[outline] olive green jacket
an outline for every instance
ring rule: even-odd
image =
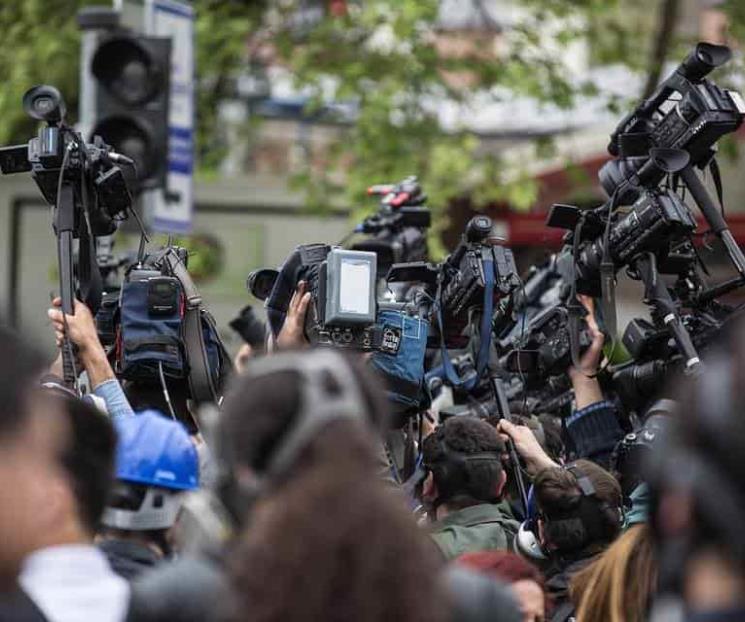
[[[464,553],[488,550],[512,550],[514,537],[517,533],[519,524],[513,517],[506,503],[494,504],[484,503],[448,513],[446,517],[432,524],[430,534],[447,560],[453,559]]]

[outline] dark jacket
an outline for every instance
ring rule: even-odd
[[[563,622],[570,619],[574,613],[574,608],[571,604],[571,600],[569,591],[572,578],[578,572],[594,561],[595,557],[590,556],[585,558],[571,561],[558,561],[545,571],[546,580],[546,591],[554,606],[554,614],[551,618],[551,622]]]
[[[106,556],[114,572],[128,580],[132,580],[143,572],[153,568],[162,558],[150,548],[142,544],[132,541],[113,539],[108,539],[100,543],[99,547]]]
[[[8,593],[0,594],[0,622],[47,622],[47,619],[38,607],[19,586],[13,591]]]
[[[434,523],[431,527],[431,536],[447,560],[451,560],[465,553],[487,550],[511,550],[519,525],[512,517],[507,505],[503,503],[498,504],[484,503],[451,512],[443,519]]]
[[[228,581],[221,564],[222,560],[204,555],[202,556],[185,556],[171,562],[160,564],[153,570],[142,574],[132,582],[132,592],[129,615],[126,622],[216,622],[223,619],[223,614],[230,610],[232,597],[228,585]]]

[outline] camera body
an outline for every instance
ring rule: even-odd
[[[411,176],[396,184],[380,184],[368,188],[368,195],[381,197],[379,212],[368,217],[355,229],[355,233],[364,233],[367,237],[353,244],[350,249],[376,253],[377,257],[378,278],[383,279],[394,264],[424,261],[428,259],[426,231],[431,225],[431,212],[425,205],[427,199],[416,177]]]
[[[571,349],[568,323],[569,315],[565,305],[559,304],[546,308],[534,315],[524,330],[513,336],[511,341],[505,344],[509,351],[502,359],[502,363],[508,371],[523,376],[528,388],[534,388],[537,384],[543,384],[547,378],[564,373],[571,364]],[[592,342],[588,329],[583,323],[579,332],[579,340],[580,352],[584,351]]]
[[[682,243],[696,231],[697,224],[689,209],[672,189],[645,189],[627,213],[620,213],[612,224],[608,238],[609,253],[616,270],[628,265],[641,253],[652,252],[659,258],[662,264],[669,256],[673,245]],[[597,297],[601,295],[600,276],[600,267],[604,253],[605,239],[602,226],[592,213],[584,214],[586,226],[582,227],[582,238],[590,237],[581,242],[575,264],[578,293]],[[551,208],[548,219],[548,226],[572,229],[582,214],[579,209],[561,205],[556,205]],[[571,259],[572,249],[567,245],[564,254]],[[576,210],[572,216],[571,209]]]
[[[488,277],[493,281],[493,302],[497,302],[515,291],[519,283],[516,266],[512,252],[509,248],[499,245],[492,235],[493,225],[491,219],[485,216],[476,216],[468,224],[464,235],[458,247],[440,267],[440,295],[439,302],[442,319],[441,327],[446,345],[450,348],[462,348],[467,344],[468,338],[464,333],[465,328],[471,323],[471,311],[484,307]],[[492,274],[487,274],[485,270],[491,270]]]
[[[58,190],[60,186],[60,175],[73,184],[75,190],[71,198],[76,203],[74,230],[76,234],[83,225],[81,207],[87,200],[91,229],[94,236],[110,235],[116,231],[119,220],[123,219],[132,204],[132,198],[127,181],[120,167],[113,160],[118,157],[97,135],[91,143],[84,143],[78,133],[61,124],[42,127],[37,135],[26,144],[0,148],[0,169],[4,175],[30,171],[46,202],[53,206],[58,204]]]
[[[723,136],[737,130],[745,118],[745,102],[739,92],[723,89],[705,78],[709,73],[730,60],[732,51],[723,46],[699,43],[686,60],[658,88],[656,92],[622,120],[612,135],[608,150],[616,159],[609,162],[601,169],[599,176],[602,186],[609,196],[623,183],[633,179],[644,165],[651,148],[678,149],[685,151],[690,155],[690,165],[702,168],[708,164],[715,154],[715,144]],[[664,171],[657,171],[648,182],[654,186],[664,178]],[[639,195],[632,190],[624,194],[632,202]]]
[[[372,216],[365,220],[358,230],[370,236],[351,245],[351,250],[373,252],[377,255],[379,276],[383,278],[394,264],[421,261],[426,261],[428,254],[425,230],[431,225],[431,214],[428,208],[416,206],[403,206],[394,211],[388,210]]]
[[[305,332],[311,344],[331,346],[367,351],[379,348],[392,353],[397,352],[400,344],[400,335],[387,334],[377,339],[375,329],[377,310],[376,290],[377,256],[371,252],[346,250],[321,244],[312,244],[299,247],[301,266],[298,272],[299,280],[305,280],[311,296],[311,301],[306,315]]]

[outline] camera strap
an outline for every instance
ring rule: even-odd
[[[488,257],[482,256],[482,267],[484,275],[484,292],[483,307],[480,326],[480,344],[476,362],[476,375],[466,379],[460,378],[450,359],[445,342],[444,328],[441,309],[441,284],[437,299],[437,309],[436,316],[439,327],[442,364],[442,370],[448,382],[454,387],[469,390],[476,386],[488,366],[491,341],[491,325],[494,303],[494,291],[495,283],[494,264],[490,248]]]
[[[209,361],[205,344],[202,323],[202,299],[188,271],[176,252],[172,248],[168,248],[162,257],[168,265],[170,271],[180,282],[184,293],[186,304],[183,323],[183,336],[188,356],[188,367],[189,371],[188,380],[192,399],[197,403],[210,402],[218,403],[218,397],[209,367]]]

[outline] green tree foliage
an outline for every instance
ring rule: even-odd
[[[66,100],[70,120],[75,120],[77,110],[79,73],[79,44],[80,38],[75,19],[77,10],[83,6],[95,3],[78,0],[24,0],[16,2],[0,2],[0,85],[0,144],[26,141],[34,131],[35,123],[25,115],[21,105],[22,96],[27,89],[35,84],[46,83],[56,85],[61,91]]]
[[[593,63],[621,62],[649,73],[652,83],[663,59],[677,53],[674,36],[676,0],[521,0],[521,17],[502,36],[505,44],[496,56],[487,49],[491,39],[474,37],[472,45],[444,56],[441,52],[442,33],[437,22],[439,0],[357,0],[339,1],[277,0],[254,1],[193,0],[197,15],[197,154],[201,170],[215,170],[224,153],[217,121],[219,102],[233,94],[234,79],[261,55],[256,52],[269,46],[276,59],[287,68],[297,84],[312,95],[307,114],[316,114],[328,100],[355,102],[358,117],[320,158],[310,157],[295,181],[306,191],[309,204],[319,206],[342,197],[345,204],[363,205],[364,188],[371,182],[395,180],[416,172],[422,179],[434,206],[445,206],[450,199],[468,195],[476,206],[503,200],[518,208],[527,208],[535,201],[536,187],[519,166],[485,152],[477,139],[463,127],[445,132],[434,113],[433,102],[444,97],[468,107],[474,92],[486,93],[502,101],[525,95],[547,104],[570,107],[577,93],[592,93],[593,86],[569,81],[562,64],[563,47],[579,40],[589,41]],[[0,80],[0,144],[25,141],[34,129],[19,105],[22,94],[31,85],[44,82],[57,85],[66,97],[73,121],[77,105],[79,38],[74,16],[79,8],[96,0],[27,0],[0,3]],[[742,2],[731,0],[727,4],[735,36],[745,35],[745,10]],[[299,23],[298,10],[315,5],[321,9],[319,18]],[[547,35],[546,24],[562,25]],[[663,45],[655,44],[662,34],[669,38]],[[484,0],[460,0],[474,5]]]
[[[536,198],[533,183],[495,156],[483,154],[475,137],[463,127],[445,132],[436,116],[433,101],[446,97],[467,107],[474,93],[493,93],[494,99],[527,96],[562,106],[570,106],[577,86],[566,81],[560,56],[555,49],[543,49],[540,25],[550,12],[566,12],[569,2],[543,2],[510,33],[506,53],[495,55],[482,48],[492,43],[488,37],[447,56],[438,52],[438,0],[370,0],[358,3],[348,2],[345,13],[330,14],[300,33],[284,25],[293,23],[289,16],[303,3],[287,2],[267,20],[281,56],[300,85],[308,88],[318,101],[331,99],[352,101],[359,107],[356,122],[329,154],[326,167],[308,167],[298,180],[322,202],[338,191],[354,204],[360,204],[366,186],[373,181],[396,180],[414,172],[420,176],[435,207],[447,204],[448,199],[468,194],[478,203],[503,199],[518,208],[528,208]],[[580,36],[581,24],[574,30],[561,33],[568,43]],[[338,163],[344,162],[349,173],[344,176],[336,176]]]

